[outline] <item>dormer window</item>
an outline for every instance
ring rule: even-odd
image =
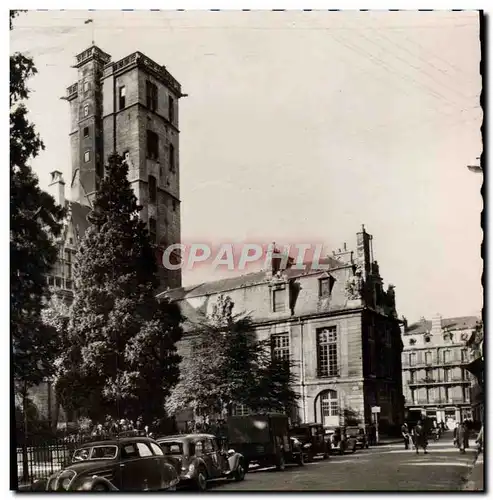
[[[335,284],[335,280],[332,276],[328,276],[328,275],[324,273],[320,279],[319,277],[319,297],[321,298],[330,296],[334,285]]]
[[[414,346],[416,343],[416,339],[412,338],[409,341],[409,345]]]
[[[431,339],[429,335],[425,335],[424,339],[425,341],[425,343],[429,343]]]

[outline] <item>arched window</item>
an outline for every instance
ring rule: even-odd
[[[328,390],[323,392],[319,396],[319,402],[321,419],[321,423],[325,426],[335,426],[339,425],[339,404],[337,391],[333,390]]]

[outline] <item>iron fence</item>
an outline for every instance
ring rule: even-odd
[[[87,440],[80,438],[54,438],[52,439],[44,439],[37,442],[33,440],[16,448],[17,466],[17,474],[19,486],[31,485],[36,479],[43,479],[48,477],[55,472],[63,468],[70,460],[74,450]]]

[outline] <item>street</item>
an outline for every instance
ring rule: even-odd
[[[211,489],[235,491],[298,491],[302,490],[323,491],[378,491],[382,490],[397,491],[453,491],[460,490],[463,481],[474,461],[475,448],[468,448],[465,455],[461,455],[457,448],[453,447],[451,433],[447,433],[440,441],[431,443],[425,456],[421,450],[418,456],[414,450],[404,450],[401,444],[384,445],[366,450],[359,450],[354,454],[347,454],[343,456],[332,456],[327,461],[317,460],[302,467],[289,465],[283,473],[274,469],[252,470],[241,483],[221,481],[211,485]]]

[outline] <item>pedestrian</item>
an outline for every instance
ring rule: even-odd
[[[410,439],[409,431],[407,423],[404,423],[401,428],[401,432],[404,440],[405,451],[409,449]]]
[[[467,429],[462,421],[458,426],[456,430],[456,435],[457,445],[459,449],[460,453],[465,453],[465,450],[467,442]]]
[[[414,429],[414,445],[415,443],[416,454],[419,454],[419,447],[423,448],[424,454],[427,454],[427,438],[425,430],[422,423],[420,419]]]
[[[454,446],[458,446],[458,433],[459,423],[457,422],[456,421],[455,426],[453,432],[453,444]]]
[[[483,427],[482,425],[478,435],[476,439],[476,443],[478,446],[478,454],[482,452],[483,444]]]

